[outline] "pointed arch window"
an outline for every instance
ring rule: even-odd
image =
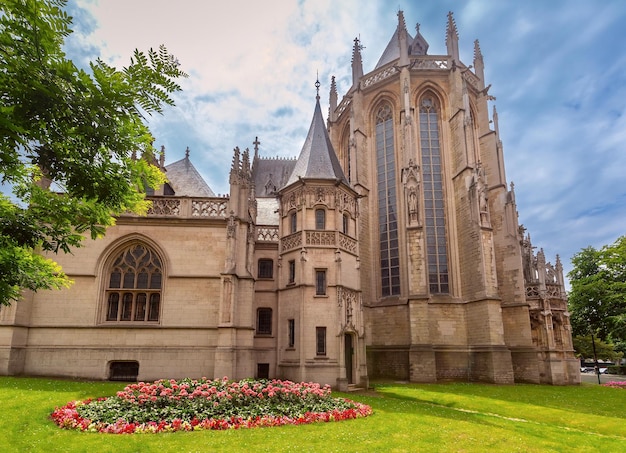
[[[376,119],[375,139],[376,147],[378,194],[378,214],[379,236],[381,283],[381,293],[383,297],[400,294],[400,269],[398,235],[396,185],[396,168],[394,142],[393,115],[390,104],[385,104],[377,110]]]
[[[440,139],[437,104],[432,97],[426,96],[421,100],[419,114],[420,142],[422,161],[422,176],[424,192],[425,232],[426,239],[429,289],[431,293],[449,293],[449,284],[448,261],[446,233],[445,204],[443,189],[443,177],[441,159]]]
[[[107,271],[107,282],[105,294],[106,300],[106,306],[105,321],[110,322],[144,322],[149,323],[158,322],[160,317],[162,286],[162,264],[158,256],[150,247],[140,243],[133,243],[122,250],[111,263]]]

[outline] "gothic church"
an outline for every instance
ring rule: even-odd
[[[579,364],[574,357],[561,262],[549,264],[541,249],[536,254],[523,227],[519,225],[513,184],[506,181],[496,108],[489,112],[489,85],[485,84],[483,56],[476,40],[472,66],[460,61],[457,28],[450,12],[446,33],[447,55],[428,55],[428,43],[417,28],[414,37],[407,30],[402,11],[398,13],[398,25],[375,68],[364,74],[359,40],[352,49],[352,86],[340,101],[335,82],[331,82],[328,119],[323,118],[318,94],[308,135],[296,159],[271,159],[260,156],[257,139],[253,151],[234,149],[228,197],[216,197],[188,157],[166,166],[163,153],[159,164],[168,177],[168,184],[148,195],[153,203],[147,217],[122,216],[102,240],[90,241],[71,255],[53,257],[76,283],[68,290],[26,293],[20,302],[0,309],[0,373],[126,380],[193,377],[272,378],[319,382],[343,390],[381,379],[429,382],[452,380],[515,383],[579,384]]]

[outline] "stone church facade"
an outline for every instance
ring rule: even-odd
[[[190,156],[166,166],[163,153],[159,163],[169,182],[149,196],[153,203],[147,217],[122,216],[106,235],[69,255],[54,257],[75,283],[69,290],[26,293],[21,301],[0,310],[0,374],[47,375],[122,380],[194,377],[263,377],[320,382],[342,390],[380,378],[430,383],[451,380],[515,383],[579,384],[579,362],[574,358],[562,269],[558,256],[554,265],[547,262],[542,250],[536,252],[518,218],[513,185],[506,180],[496,109],[488,111],[489,85],[485,84],[483,58],[477,40],[471,67],[459,59],[457,26],[449,13],[446,34],[447,55],[428,55],[428,44],[417,28],[415,37],[407,31],[402,11],[398,14],[398,26],[374,70],[364,74],[359,40],[355,40],[352,58],[352,86],[340,101],[334,79],[331,84],[329,117],[324,121],[319,102],[319,89],[309,133],[297,159],[263,158],[255,139],[253,151],[235,149],[229,177],[230,194],[217,198],[191,163]]]

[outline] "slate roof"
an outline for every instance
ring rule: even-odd
[[[200,174],[193,165],[188,156],[169,165],[165,166],[166,174],[169,184],[174,191],[176,196],[203,197],[215,197],[214,193],[204,180]]]
[[[278,212],[279,208],[279,202],[277,198],[271,197],[273,198],[257,198],[257,212],[256,225],[279,226],[279,216]]]
[[[273,197],[280,189],[286,185],[287,181],[293,170],[296,163],[296,158],[285,159],[283,158],[255,158],[253,164],[252,170],[255,187],[255,194],[257,198],[262,197]]]
[[[308,134],[293,170],[286,184],[290,185],[302,178],[303,179],[326,179],[339,180],[343,182],[347,185],[349,184],[344,174],[329,137],[322,114],[318,95],[311,125]]]
[[[403,14],[399,19],[398,25],[388,44],[376,65],[375,69],[378,69],[383,66],[400,58],[399,36],[400,32],[406,32],[407,36],[407,43],[409,55],[426,55],[429,45],[418,30],[414,39],[406,29],[403,16]]]

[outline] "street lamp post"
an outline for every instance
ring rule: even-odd
[[[593,333],[593,329],[590,329],[591,333],[592,346],[594,358],[595,371],[597,375],[598,383],[599,384],[601,384],[600,372],[597,357],[595,343],[595,341]]]

